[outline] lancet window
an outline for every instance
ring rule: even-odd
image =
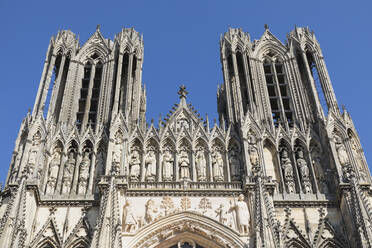
[[[245,75],[246,75],[244,67],[244,61],[242,53],[239,51],[237,51],[236,56],[237,62],[237,66],[239,79],[241,95],[243,108],[244,113],[246,113],[248,109],[248,104],[249,104],[248,100],[249,98],[248,94],[247,79]]]
[[[269,98],[274,126],[277,127],[281,124],[285,126],[288,124],[288,127],[292,127],[294,122],[294,116],[291,97],[290,94],[284,66],[282,62],[278,59],[274,61],[269,59],[265,59],[263,64],[266,82]]]
[[[103,65],[100,60],[96,64],[89,60],[84,67],[84,72],[80,92],[79,106],[76,119],[78,128],[84,127],[88,124],[94,128],[96,124],[97,120],[97,115],[101,84],[103,71]],[[92,59],[98,57],[98,54],[93,54]]]

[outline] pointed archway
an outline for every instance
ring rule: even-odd
[[[127,245],[134,248],[171,248],[175,247],[196,248],[215,248],[232,247],[236,248],[245,247],[244,243],[237,232],[210,218],[194,212],[185,211],[183,212],[173,214],[159,220],[145,227],[139,231]]]

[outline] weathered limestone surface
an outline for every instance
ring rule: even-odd
[[[252,42],[249,35],[240,29],[230,29],[221,36],[220,49],[224,83],[218,87],[217,98],[219,122],[210,123],[207,116],[203,119],[188,101],[185,85],[178,92],[180,99],[165,118],[160,118],[158,123],[146,123],[146,91],[142,81],[143,37],[133,29],[124,28],[112,40],[104,38],[97,25],[97,31],[81,46],[75,34],[67,30],[60,31],[50,42],[33,111],[27,114],[20,127],[5,186],[0,192],[0,247],[61,248],[83,247],[138,248],[161,247],[209,247],[372,247],[371,177],[358,136],[349,113],[339,109],[321,50],[314,34],[307,28],[296,28],[288,34],[285,44],[272,34],[267,26],[261,38]]]

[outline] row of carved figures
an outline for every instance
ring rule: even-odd
[[[135,182],[142,181],[153,182],[160,179],[167,182],[177,180],[190,180],[202,182],[209,181],[214,181],[219,182],[231,180],[236,181],[240,180],[242,175],[243,169],[241,155],[237,145],[233,145],[227,153],[220,146],[213,146],[211,153],[202,145],[197,146],[196,151],[192,152],[187,145],[181,145],[179,152],[174,152],[171,146],[166,146],[161,153],[153,145],[145,152],[137,145],[131,145],[130,153],[128,157],[128,167],[125,172],[131,181]],[[120,132],[116,137],[112,155],[112,174],[119,174],[122,162],[123,151],[122,138]],[[258,151],[255,144],[252,144],[249,149],[251,164],[258,165]]]

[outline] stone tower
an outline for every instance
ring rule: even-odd
[[[279,247],[372,247],[371,176],[350,114],[345,109],[340,112],[319,44],[313,32],[306,28],[296,28],[289,33],[285,44],[276,38],[266,25],[261,39],[252,41],[249,34],[239,29],[230,29],[220,38],[220,51],[224,83],[218,87],[217,98],[219,123],[210,124],[207,116],[204,120],[187,100],[186,86],[181,86],[178,93],[180,99],[165,118],[159,120],[158,124],[146,123],[146,91],[142,81],[142,69],[144,45],[142,36],[132,28],[125,28],[111,40],[103,38],[98,25],[95,33],[82,46],[71,31],[60,31],[50,42],[33,110],[23,120],[16,142],[5,186],[0,193],[0,243],[2,247],[58,248],[87,247],[134,248],[162,247],[166,248]]]

